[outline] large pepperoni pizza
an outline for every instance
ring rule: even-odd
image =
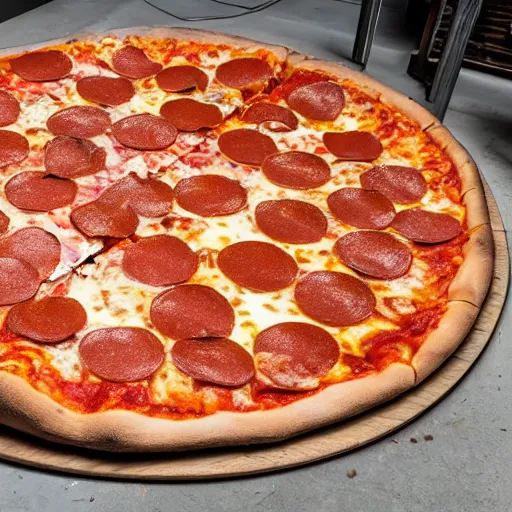
[[[109,450],[170,450],[276,441],[353,415],[394,397],[423,380],[452,353],[470,329],[485,298],[493,267],[493,241],[482,184],[472,159],[435,118],[406,97],[346,67],[301,55],[288,49],[221,34],[190,30],[140,28],[86,36],[4,56],[0,62],[0,422],[51,440]]]

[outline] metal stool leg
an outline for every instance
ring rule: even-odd
[[[368,61],[371,48],[375,33],[382,2],[382,0],[363,0],[362,2],[361,9],[356,36],[353,51],[352,58],[356,63],[361,64],[365,67]]]

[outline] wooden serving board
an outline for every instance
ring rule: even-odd
[[[390,433],[411,421],[438,401],[456,384],[475,362],[491,338],[505,302],[509,279],[509,255],[504,227],[494,197],[485,183],[487,199],[490,211],[495,243],[495,261],[494,276],[488,297],[471,333],[447,362],[429,378],[420,385],[393,401],[350,420],[276,444],[231,448],[172,454],[116,454],[99,452],[58,445],[0,426],[0,458],[41,468],[79,474],[116,478],[145,479],[198,479],[228,477],[266,472],[301,465],[345,452],[364,445]]]

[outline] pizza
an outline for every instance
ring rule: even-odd
[[[194,30],[138,27],[105,34],[89,34],[5,53],[0,62],[0,422],[53,441],[100,449],[124,451],[166,451],[276,441],[359,414],[417,385],[446,360],[467,335],[485,299],[493,268],[493,239],[482,184],[474,161],[444,126],[413,101],[358,72],[280,47],[221,34]]]

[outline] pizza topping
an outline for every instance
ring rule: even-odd
[[[35,295],[40,284],[40,279],[37,270],[25,261],[9,257],[0,257],[0,306],[4,306],[22,302],[29,299]]]
[[[261,166],[266,157],[278,151],[277,147],[271,137],[256,130],[248,129],[237,129],[235,130],[227,131],[221,134],[218,140],[219,150],[226,156],[233,161],[251,166]]]
[[[343,88],[335,83],[324,81],[314,83],[300,86],[289,94],[286,100],[288,105],[294,110],[303,116],[308,119],[320,121],[332,121],[336,119],[341,112],[345,104]]]
[[[114,71],[119,74],[134,79],[140,79],[154,75],[161,71],[162,67],[159,63],[151,61],[142,50],[133,46],[126,46],[116,51],[112,57],[112,66]]]
[[[363,131],[350,131],[348,132],[326,132],[323,136],[323,141],[329,152],[344,160],[366,161],[370,162],[378,158],[382,154],[383,148],[381,143],[378,137],[372,133]]]
[[[135,94],[135,90],[131,82],[125,78],[116,78],[101,76],[89,76],[78,80],[76,85],[77,90],[81,97],[91,102],[108,106],[116,106],[128,102]]]
[[[29,144],[27,139],[18,133],[6,130],[0,130],[0,167],[4,167],[10,165],[18,163],[26,159],[29,153]]]
[[[65,77],[72,71],[72,61],[66,54],[61,51],[55,50],[49,50],[47,51],[42,51],[27,53],[10,61],[11,69],[17,75],[28,81],[54,81]]]
[[[89,140],[77,139],[65,136],[57,136],[46,144],[44,154],[44,164],[47,171],[56,176],[62,178],[77,178],[95,173],[106,168],[106,153],[105,149],[99,147]]]
[[[263,60],[256,58],[238,58],[224,63],[219,66],[216,71],[216,79],[224,85],[238,89],[242,89],[262,84],[268,80],[273,76],[272,70],[268,63]]]
[[[241,186],[239,182],[219,175],[200,175],[183,179],[179,181],[175,188],[175,194],[177,203],[184,209],[188,211],[204,217],[208,217],[230,215],[239,211],[245,207],[247,203],[247,191]]]
[[[202,91],[204,91],[208,85],[208,76],[200,69],[194,66],[186,65],[182,65],[178,66],[174,66],[163,70],[156,75],[156,81],[158,85],[162,90],[170,92],[182,92],[192,90],[196,88]]]
[[[141,239],[126,248],[122,263],[122,268],[125,274],[132,279],[156,287],[182,283],[191,278],[198,268],[198,256],[191,250],[187,244],[178,238],[165,235],[158,235]]]
[[[91,138],[103,134],[110,127],[111,121],[108,113],[98,107],[90,106],[74,106],[59,111],[52,115],[47,121],[47,128],[55,135],[65,135],[75,138]]]
[[[112,132],[115,138],[124,146],[141,150],[159,150],[164,149],[173,144],[177,136],[178,132],[176,128],[166,120],[160,117],[149,114],[138,114],[126,117],[116,122],[112,127]]]
[[[0,90],[0,127],[7,126],[16,122],[19,116],[20,112],[20,106],[18,100],[14,98],[11,94],[5,91]]]
[[[279,387],[291,389],[301,389],[301,381],[314,378],[316,379],[324,377],[339,360],[340,352],[338,345],[334,338],[322,328],[311,324],[299,322],[286,322],[271,326],[258,334],[255,340],[254,347],[258,369]]]
[[[77,186],[74,181],[51,176],[47,175],[43,172],[33,171],[26,171],[15,175],[5,184],[5,195],[9,202],[20,209],[34,211],[49,211],[63,207],[73,202],[77,191]]]
[[[27,302],[13,307],[7,315],[7,328],[16,334],[38,342],[53,343],[65,340],[79,331],[85,326],[87,319],[86,311],[79,302],[72,298],[60,297],[46,297],[40,300]]]
[[[295,189],[307,189],[320,187],[329,181],[331,177],[330,167],[325,160],[316,155],[304,152],[296,151],[291,151],[287,152],[274,154],[265,159],[262,166],[262,170],[266,177],[272,182],[283,187]]]
[[[345,235],[338,240],[334,247],[334,252],[343,263],[357,271],[373,278],[391,280],[405,275],[409,270],[412,260],[412,254],[408,247],[394,236],[388,233],[373,231],[355,231]]]
[[[230,335],[233,329],[235,321],[234,310],[226,298],[212,288],[201,285],[192,284],[188,285],[179,285],[158,295],[151,304],[150,317],[153,324],[164,335],[174,339],[202,338],[207,337],[225,337]]]
[[[390,226],[410,240],[421,243],[432,244],[444,242],[448,241],[458,236],[462,230],[459,221],[450,215],[443,213],[436,213],[417,208],[400,211]]]
[[[260,230],[271,238],[282,242],[296,244],[304,244],[318,242],[327,233],[327,219],[320,209],[313,205],[299,200],[284,199],[282,200],[274,200],[264,201],[258,204],[255,210],[255,217],[256,223]]]
[[[376,299],[372,291],[363,281],[344,273],[329,271],[316,271],[308,274],[299,281],[295,289],[295,299],[300,310],[313,319],[327,325],[338,327],[356,324],[371,315],[376,305]]]
[[[427,191],[427,184],[421,172],[417,168],[392,165],[380,165],[371,168],[360,176],[360,181],[363,188],[369,190],[375,190],[380,192],[389,198],[393,202],[404,204],[410,204],[419,201]]]
[[[7,232],[10,223],[10,219],[9,218],[4,212],[0,211],[0,235],[1,235]]]
[[[370,191],[357,188],[342,188],[330,194],[327,200],[328,206],[332,213],[343,223],[362,229],[383,229],[390,225],[395,216],[395,210],[393,204],[387,197],[376,191]]]
[[[223,119],[222,113],[218,107],[214,104],[203,103],[189,98],[180,98],[180,99],[169,101],[163,104],[159,113],[179,130],[189,132],[198,130],[202,128],[211,128],[220,124]]]
[[[134,327],[111,327],[96,330],[88,333],[82,340],[79,346],[80,359],[90,372],[103,379],[116,382],[132,382],[147,379],[162,365],[165,355],[163,346],[159,339],[148,330]]]
[[[253,359],[249,353],[235,342],[225,338],[204,338],[202,339],[185,339],[177,341],[172,348],[171,353],[173,362],[178,369],[198,381],[229,387],[239,387],[250,381],[254,375],[254,364]]]
[[[0,239],[0,257],[11,258],[16,258],[24,261],[36,269],[39,273],[41,280],[47,279],[53,272],[59,263],[61,254],[61,246],[59,240],[52,234],[41,228],[35,227],[27,227],[19,230],[7,237]]]
[[[236,243],[226,247],[219,253],[217,262],[220,269],[225,275],[239,286],[259,292],[267,292],[276,291],[287,287],[295,281],[298,273],[298,267],[294,259],[287,253],[273,244],[256,241],[245,241]]]
[[[247,123],[252,123],[259,124],[267,122],[279,123],[280,127],[276,129],[272,131],[286,131],[298,129],[298,120],[294,113],[288,109],[268,102],[261,101],[256,103],[255,103],[245,110],[241,118],[241,120]]]

